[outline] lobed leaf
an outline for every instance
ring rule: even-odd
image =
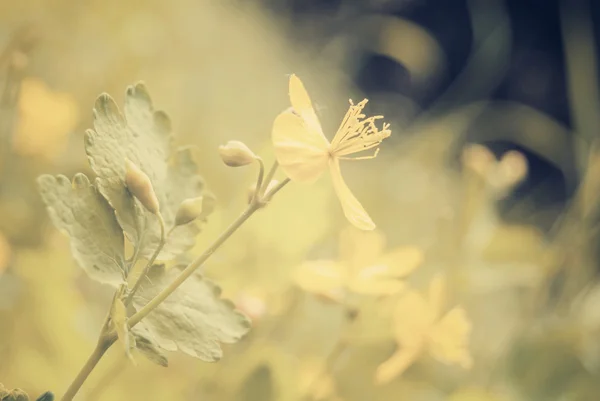
[[[133,340],[132,345],[136,348],[149,360],[163,367],[168,367],[168,360],[152,336],[148,329],[144,324],[144,322],[140,322],[129,332],[133,334]]]
[[[160,238],[160,227],[156,218],[143,208],[131,195],[125,186],[125,158],[129,159],[148,175],[160,204],[160,210],[168,229],[173,225],[176,210],[183,199],[200,196],[204,185],[202,179],[197,173],[197,166],[191,158],[189,150],[173,151],[172,145],[171,124],[168,116],[163,111],[154,111],[151,99],[146,88],[141,82],[127,89],[123,115],[115,102],[108,94],[103,94],[98,97],[94,109],[94,129],[86,132],[85,148],[91,167],[98,176],[99,189],[115,210],[119,222],[129,239],[140,248],[140,256],[149,257],[156,247]],[[199,232],[194,222],[173,231],[159,256],[160,260],[171,259],[193,246],[193,237]]]
[[[235,309],[231,302],[220,298],[220,288],[200,275],[193,275],[184,282],[176,291],[145,318],[143,322],[156,345],[167,351],[174,351],[178,349],[187,354],[209,362],[219,360],[223,354],[219,343],[234,343],[238,341],[248,332],[250,325],[249,319]],[[173,281],[181,273],[179,268],[166,269],[162,266],[153,266],[149,274],[147,283],[143,284],[134,299],[134,307],[140,308],[157,295],[159,291]]]
[[[114,211],[85,175],[78,172],[71,183],[68,178],[62,175],[55,176],[43,175],[37,179],[40,192],[55,226],[69,235],[71,244],[72,254],[78,263],[90,277],[100,282],[115,285],[123,284],[126,267],[124,252],[124,239],[123,232],[115,217]]]

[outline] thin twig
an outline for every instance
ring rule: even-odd
[[[136,281],[125,302],[126,306],[130,304],[136,292],[139,288],[142,282],[146,277],[150,269],[164,246],[166,242],[165,229],[165,223],[163,218],[160,212],[156,215],[159,222],[161,235],[159,243],[156,249],[151,257],[148,261],[142,272]]]

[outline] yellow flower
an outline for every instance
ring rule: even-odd
[[[393,329],[399,348],[391,357],[380,365],[376,371],[375,380],[378,384],[383,384],[400,375],[423,353],[428,351],[432,357],[446,364],[456,364],[464,368],[471,368],[472,360],[468,350],[468,341],[471,330],[471,324],[464,309],[459,306],[453,308],[442,317],[440,316],[444,305],[444,295],[445,281],[438,276],[433,279],[429,289],[428,298],[415,291],[411,291],[402,296],[395,307]]]
[[[378,148],[372,156],[348,157],[350,155],[378,147],[382,140],[390,136],[389,124],[384,123],[381,130],[376,127],[375,121],[384,117],[376,116],[366,118],[361,112],[368,100],[355,104],[350,99],[350,107],[331,143],[325,137],[309,96],[297,75],[291,75],[289,83],[289,94],[292,107],[278,115],[274,122],[272,136],[276,157],[282,169],[291,180],[301,182],[314,182],[325,170],[329,169],[334,187],[346,217],[353,225],[364,230],[374,230],[375,225],[360,203],[354,196],[344,181],[340,169],[339,161],[347,159],[353,160],[374,158],[377,154]]]
[[[297,285],[306,291],[318,294],[334,300],[339,301],[344,297],[346,291],[366,295],[389,295],[404,290],[405,284],[401,279],[411,273],[423,260],[422,251],[414,247],[400,247],[383,254],[385,243],[383,235],[379,231],[365,232],[350,228],[341,233],[339,254],[341,260],[316,260],[306,262],[299,267],[295,273],[294,278]]]
[[[44,81],[33,78],[29,78],[22,81],[18,105],[19,111],[19,118],[14,139],[14,152],[24,155],[43,157],[50,160],[59,155],[64,149],[70,133],[76,126],[79,114],[77,104],[71,95],[67,93],[56,92],[49,88]]]

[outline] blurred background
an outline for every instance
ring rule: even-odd
[[[228,169],[219,158],[217,147],[229,140],[242,140],[268,163],[274,160],[270,136],[273,118],[289,106],[287,90],[289,73],[302,77],[328,138],[332,138],[351,99],[369,98],[366,114],[383,114],[393,130],[376,160],[341,165],[347,182],[379,227],[365,238],[349,229],[327,178],[309,186],[292,183],[209,260],[204,270],[253,321],[253,331],[240,343],[224,348],[224,359],[212,365],[172,353],[168,369],[153,365],[138,355],[136,367],[116,348],[109,352],[80,391],[79,400],[400,400],[422,401],[596,400],[600,391],[600,290],[598,283],[598,222],[600,105],[597,56],[600,39],[600,2],[589,0],[204,0],[140,1],[0,0],[0,384],[26,390],[33,399],[45,391],[63,393],[93,348],[112,291],[90,280],[70,257],[68,240],[51,225],[34,183],[38,174],[92,174],[83,149],[83,133],[91,126],[94,98],[105,91],[122,104],[127,86],[143,79],[157,108],[169,113],[178,145],[191,145],[204,179],[218,199],[218,207],[199,236],[191,256],[200,253],[244,207],[247,189],[255,178],[253,169]],[[403,294],[356,295],[346,288],[343,300],[330,296],[306,270],[313,261],[331,261],[358,269],[379,265],[381,254],[407,255],[406,249],[419,251],[418,262],[397,257],[392,263],[415,266],[405,281],[412,290],[425,294],[434,274],[443,273],[448,289],[443,311],[465,308],[471,327],[467,348],[474,362],[469,370],[425,353],[402,373],[383,384],[374,379],[376,370],[399,349],[398,327],[412,327],[394,312]],[[366,256],[347,256],[347,248],[365,249]]]

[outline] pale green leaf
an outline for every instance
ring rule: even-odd
[[[92,168],[99,178],[99,189],[116,211],[117,218],[124,231],[134,244],[140,244],[140,256],[149,257],[156,247],[160,238],[160,227],[157,219],[137,203],[125,187],[125,158],[129,159],[149,177],[160,204],[160,210],[168,229],[173,225],[175,214],[182,200],[201,195],[204,184],[197,172],[197,167],[188,150],[174,151],[172,145],[171,124],[167,115],[161,111],[154,111],[151,99],[144,85],[139,83],[128,88],[123,115],[110,95],[105,94],[99,95],[94,108],[94,128],[86,133],[85,149]],[[171,259],[192,247],[199,228],[193,222],[173,231],[159,256],[159,260]]]
[[[232,302],[220,298],[220,288],[200,275],[194,275],[189,278],[169,297],[143,320],[151,336],[161,348],[170,351],[180,350],[187,354],[206,361],[215,361],[221,358],[222,354],[220,343],[235,343],[245,335],[250,327],[250,322],[244,315],[236,311]],[[173,281],[181,273],[179,268],[166,269],[161,266],[154,266],[151,271],[145,284],[141,286],[134,300],[134,306],[139,309],[154,297],[163,288]]]
[[[48,208],[52,220],[56,227],[70,235],[72,254],[78,263],[90,277],[100,282],[115,285],[123,284],[126,267],[124,253],[124,240],[123,233],[115,217],[114,211],[85,175],[80,173],[74,176],[73,183],[63,175],[53,176],[44,174],[37,179],[41,195]]]
[[[144,324],[144,322],[140,322],[129,332],[133,334],[133,339],[132,343],[136,349],[151,361],[161,366],[166,367],[168,366],[168,360],[148,329]]]

